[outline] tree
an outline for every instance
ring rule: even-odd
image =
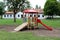
[[[53,15],[57,14],[59,12],[57,11],[58,9],[57,3],[58,4],[56,0],[47,0],[47,1],[44,7],[44,14],[50,16],[52,16],[53,19]]]
[[[60,0],[58,2],[58,12],[59,13],[55,14],[60,16]]]
[[[39,9],[41,9],[41,6],[39,6]]]
[[[9,9],[11,10],[12,9],[14,13],[14,22],[16,22],[16,16],[15,18],[16,13],[20,10],[21,11],[25,8],[23,7],[27,5],[25,4],[29,4],[27,2],[29,1],[26,0],[7,0],[7,4]]]
[[[35,8],[36,9],[41,9],[41,6],[36,5]]]
[[[21,6],[21,10],[19,11],[24,11],[22,10],[29,8],[27,9],[31,9],[30,2],[28,1],[23,5]]]
[[[4,13],[4,3],[2,2],[0,2],[0,12],[1,18],[2,20],[2,16]]]
[[[39,6],[37,4],[35,9],[39,9]]]

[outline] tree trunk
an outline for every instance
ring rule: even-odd
[[[14,22],[16,22],[16,16],[15,18],[16,13],[14,9]]]
[[[2,16],[1,14],[1,18],[2,20]]]

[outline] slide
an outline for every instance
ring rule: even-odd
[[[41,24],[49,30],[53,31],[52,30],[52,28],[46,25],[39,19],[37,19],[37,22]]]
[[[19,31],[26,27],[28,24],[28,22],[26,22],[22,24],[15,28],[14,31],[15,32]]]

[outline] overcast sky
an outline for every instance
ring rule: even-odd
[[[41,6],[41,8],[44,8],[44,3],[45,5],[46,0],[27,0],[30,1],[31,6],[35,8],[36,5]],[[2,0],[0,0],[0,1],[4,1]]]
[[[41,6],[41,8],[45,8],[44,7],[46,0],[29,0],[31,4],[32,7],[33,5],[34,9],[36,5]]]
[[[0,1],[4,1],[2,0],[0,0]]]

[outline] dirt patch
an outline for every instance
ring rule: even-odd
[[[9,31],[7,32],[13,31],[14,27],[15,29],[17,25],[0,25],[0,30]]]
[[[44,30],[38,29],[40,30],[34,30],[33,33],[34,35],[39,36],[45,36],[56,37],[60,37],[60,30],[58,29],[53,29],[52,31],[46,30],[42,29]]]
[[[53,28],[53,30],[51,31],[44,28],[38,28],[40,29],[30,30],[26,30],[22,32],[31,32],[35,35],[38,36],[49,37],[59,37],[60,39],[60,28]]]
[[[32,32],[34,35],[39,36],[45,36],[56,37],[60,37],[60,28],[58,29],[59,28],[54,29],[51,31],[48,30],[44,28],[38,28],[40,29],[32,30],[25,30],[21,32]],[[0,26],[0,31],[3,30],[9,32],[13,31],[17,26],[18,25],[2,25],[4,26]]]
[[[53,28],[53,30],[52,31],[48,30],[43,27],[40,28],[35,30],[26,30],[22,32],[31,32],[35,35],[38,36],[49,37],[59,37],[60,39],[60,28]]]

